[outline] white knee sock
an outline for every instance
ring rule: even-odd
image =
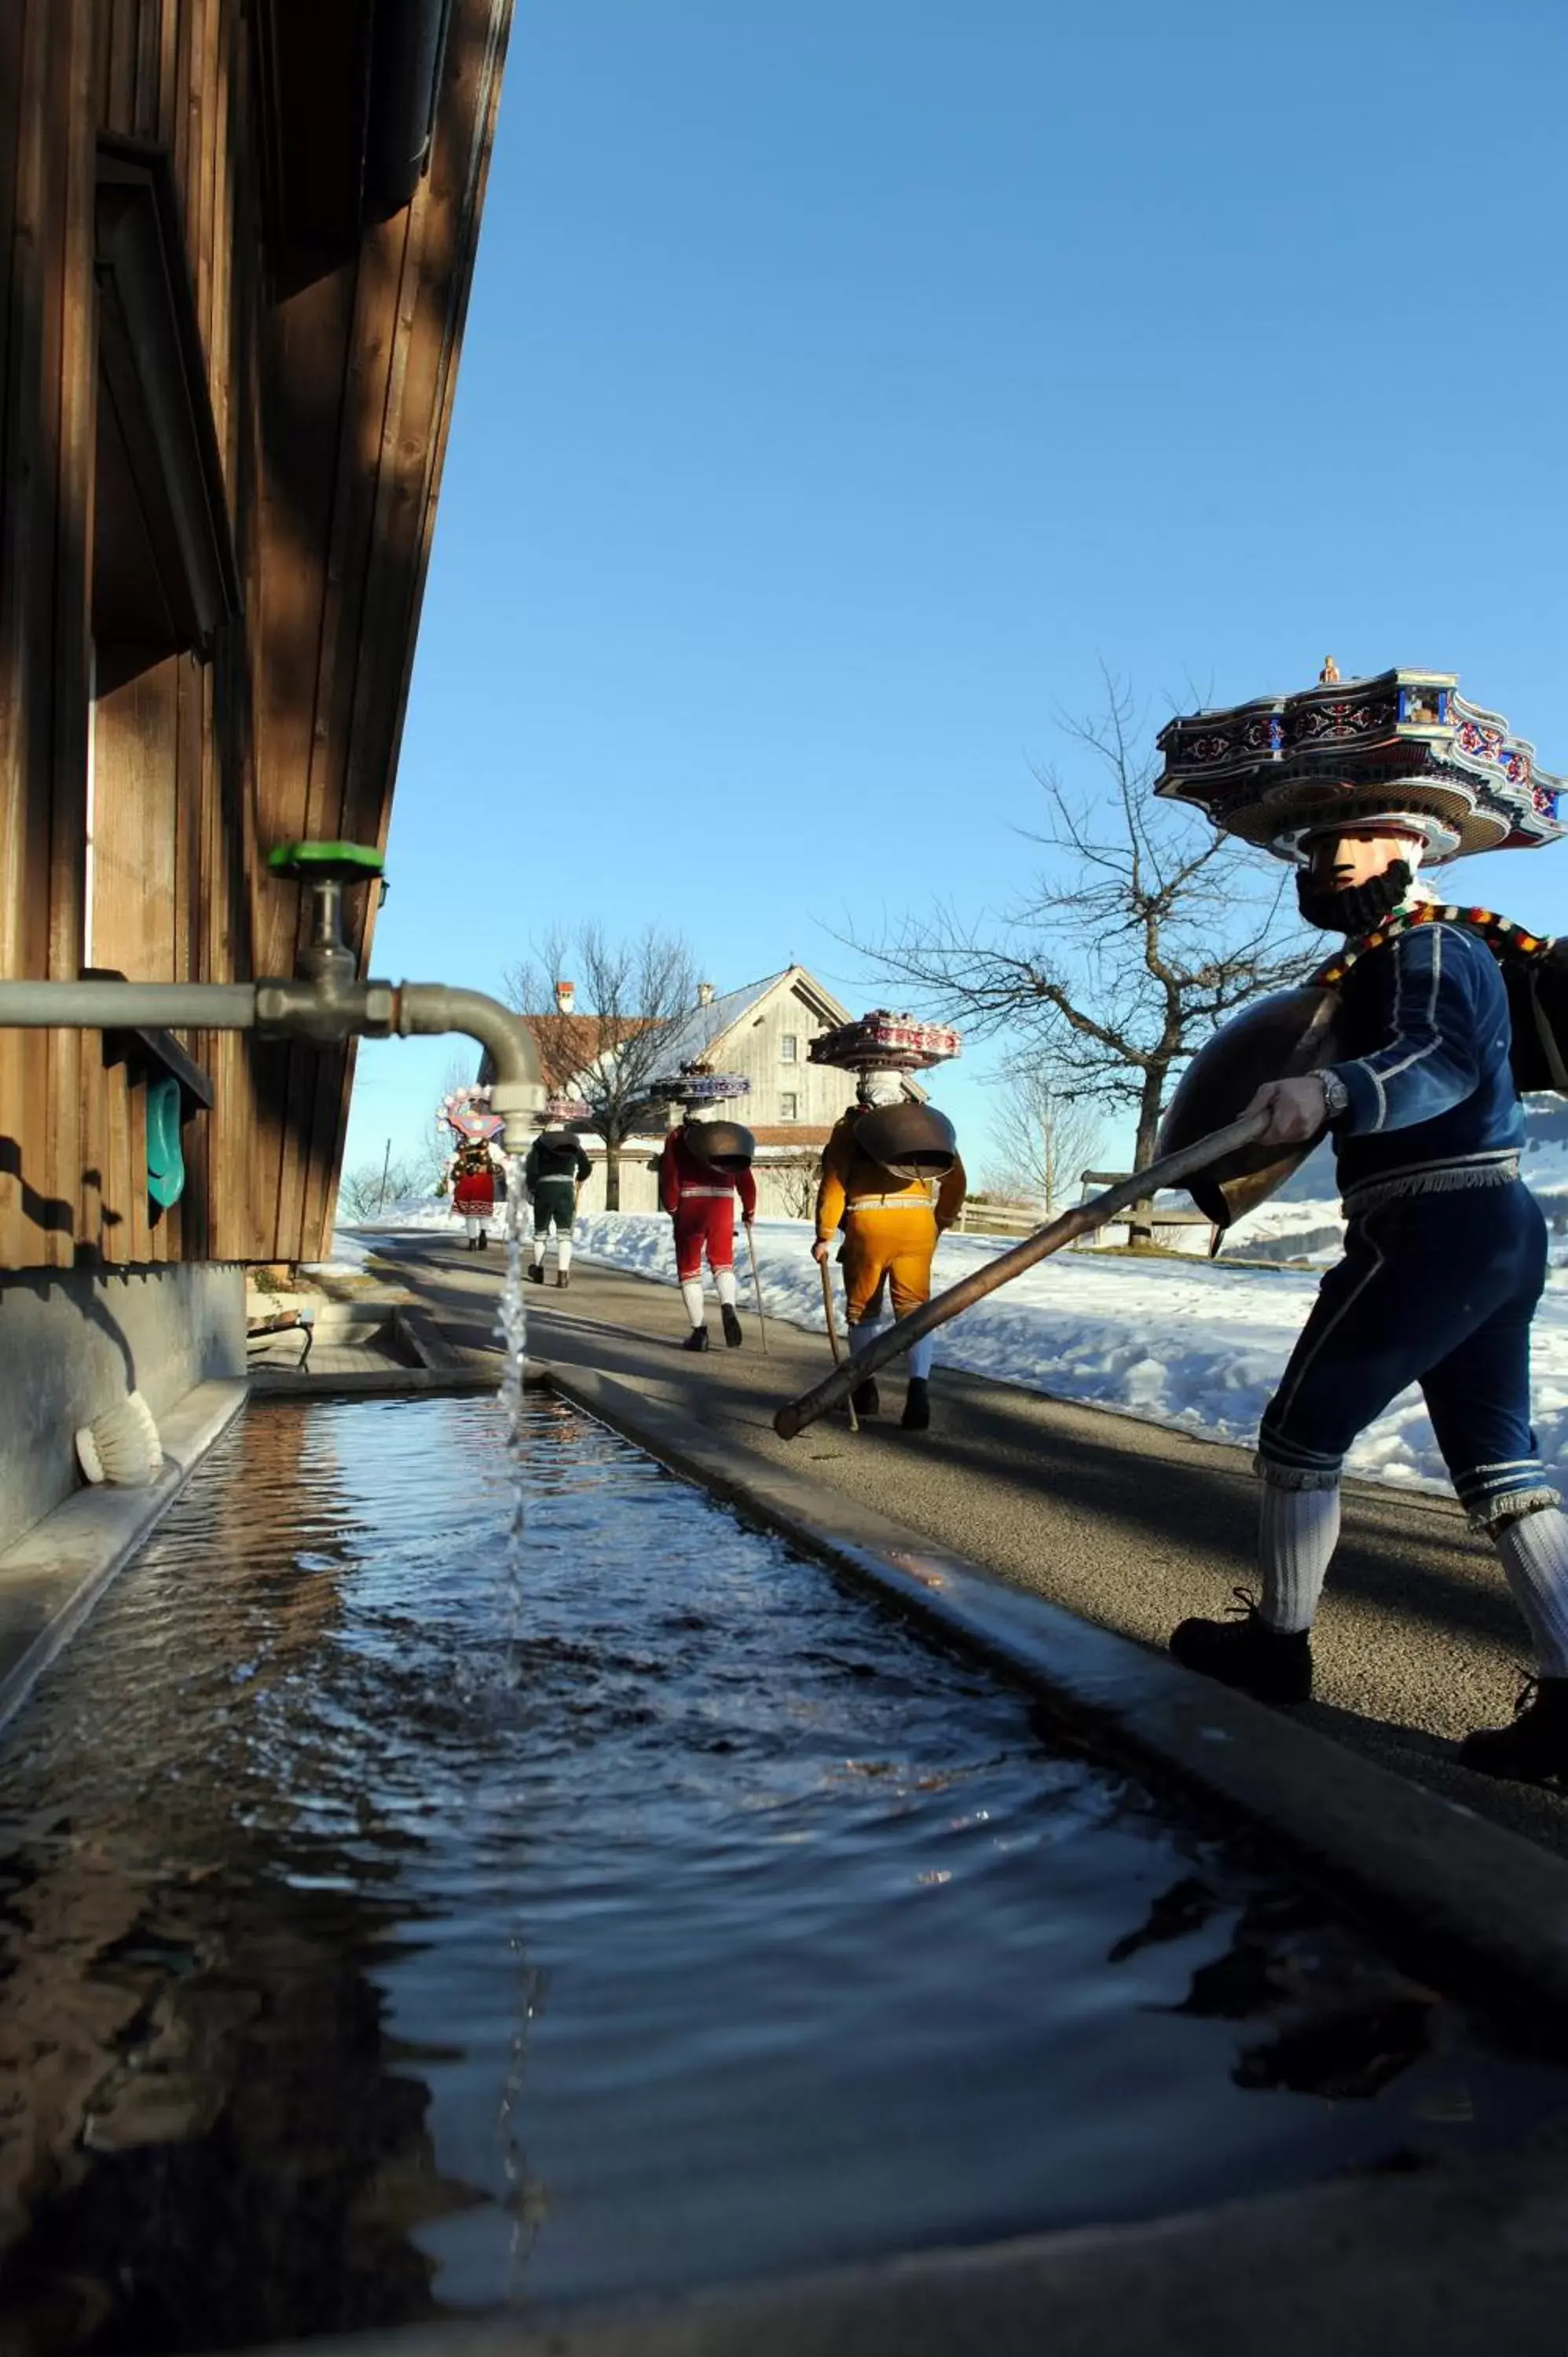
[[[1259,1544],[1259,1565],[1262,1588],[1261,1614],[1267,1626],[1280,1633],[1309,1631],[1340,1530],[1340,1493],[1338,1488],[1298,1490],[1284,1488],[1265,1480],[1262,1486]]]
[[[700,1276],[681,1280],[680,1288],[693,1328],[701,1328],[706,1320],[702,1280]]]
[[[546,1238],[542,1235],[536,1235],[532,1241],[532,1264],[536,1268],[542,1268],[546,1251]]]
[[[735,1308],[737,1297],[736,1271],[731,1267],[714,1270],[714,1276],[719,1300],[722,1305]]]
[[[880,1331],[886,1321],[884,1318],[874,1313],[857,1323],[848,1326],[847,1333],[848,1349],[852,1356],[863,1351]]]
[[[911,1379],[929,1380],[934,1351],[934,1335],[929,1335],[911,1345],[907,1354],[908,1373]]]
[[[557,1262],[559,1273],[564,1274],[569,1271],[572,1260],[573,1245],[570,1236],[557,1232]]]
[[[465,1221],[467,1240],[471,1243],[477,1239],[480,1232],[482,1222],[476,1215],[465,1214]]]
[[[1512,1596],[1529,1628],[1540,1675],[1554,1678],[1568,1677],[1568,1515],[1560,1508],[1545,1508],[1522,1515],[1494,1530],[1491,1535]]]

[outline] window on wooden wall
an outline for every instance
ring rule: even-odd
[[[241,607],[208,382],[168,157],[145,143],[113,140],[100,145],[96,197],[97,382],[91,597],[93,683],[83,963],[145,980],[176,974],[181,670],[209,656],[220,628]]]
[[[789,1123],[797,1121],[799,1117],[799,1104],[798,1092],[782,1092],[779,1100],[779,1117],[781,1122]]]
[[[798,1060],[798,1035],[790,1034],[783,1034],[780,1039],[779,1047],[780,1061],[792,1064]]]

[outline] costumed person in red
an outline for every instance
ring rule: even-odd
[[[682,1347],[694,1351],[708,1349],[702,1269],[705,1254],[719,1298],[726,1345],[738,1348],[744,1338],[738,1313],[735,1258],[735,1206],[737,1194],[749,1234],[756,1212],[756,1184],[751,1167],[756,1144],[749,1129],[722,1117],[724,1104],[750,1092],[746,1079],[691,1069],[668,1086],[684,1104],[684,1120],[666,1136],[660,1164],[660,1203],[673,1221],[678,1278],[692,1329]]]
[[[484,1250],[487,1246],[489,1224],[497,1204],[497,1172],[505,1173],[505,1157],[498,1142],[503,1126],[502,1117],[490,1112],[489,1089],[476,1087],[453,1092],[443,1101],[439,1119],[456,1135],[457,1144],[445,1164],[440,1192],[450,1192],[454,1211],[464,1219],[467,1251]]]

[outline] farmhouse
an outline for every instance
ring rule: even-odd
[[[661,1072],[700,1060],[750,1081],[750,1094],[735,1111],[756,1135],[759,1213],[801,1217],[813,1200],[817,1163],[833,1124],[854,1098],[853,1076],[807,1060],[811,1040],[851,1019],[850,1013],[803,965],[797,964],[721,996],[708,984],[699,985],[697,1003],[667,1034],[659,1059]],[[593,1017],[576,1012],[572,985],[560,982],[554,1012],[528,1017],[547,1071],[581,1076],[615,1046]],[[657,1210],[656,1169],[664,1128],[660,1115],[650,1113],[646,1132],[627,1142],[621,1153],[620,1209],[635,1212]],[[605,1207],[603,1141],[585,1132],[583,1140],[594,1168],[581,1198],[585,1211]],[[909,1094],[923,1094],[911,1082]]]

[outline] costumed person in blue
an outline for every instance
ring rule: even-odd
[[[1530,1407],[1530,1329],[1547,1268],[1546,1223],[1519,1169],[1524,1126],[1519,1088],[1562,1086],[1567,1078],[1547,1011],[1568,985],[1549,945],[1485,910],[1440,905],[1417,871],[1459,856],[1556,840],[1558,780],[1537,770],[1532,748],[1457,694],[1453,675],[1399,672],[1343,683],[1327,668],[1316,689],[1279,702],[1180,718],[1163,731],[1161,793],[1198,802],[1219,827],[1297,862],[1299,905],[1309,924],[1346,936],[1346,948],[1316,978],[1315,1045],[1251,1097],[1269,1123],[1255,1156],[1283,1174],[1325,1131],[1331,1137],[1347,1224],[1344,1258],[1328,1272],[1259,1430],[1261,1598],[1227,1620],[1187,1620],[1172,1634],[1171,1652],[1190,1667],[1275,1703],[1305,1702],[1312,1688],[1311,1631],[1339,1532],[1341,1464],[1355,1440],[1410,1383],[1420,1384],[1445,1465],[1474,1527],[1490,1540],[1532,1643],[1536,1672],[1510,1726],[1474,1732],[1459,1748],[1462,1764],[1481,1772],[1540,1781],[1568,1775],[1568,1518],[1538,1456]],[[1224,1031],[1198,1060],[1224,1069]]]
[[[540,1117],[542,1133],[532,1141],[523,1167],[523,1185],[532,1205],[533,1218],[531,1260],[527,1274],[531,1282],[543,1285],[547,1242],[553,1230],[556,1243],[556,1286],[564,1290],[569,1285],[575,1224],[581,1187],[590,1175],[591,1164],[576,1135],[566,1126],[571,1120],[583,1117],[584,1107],[568,1099],[549,1099]]]

